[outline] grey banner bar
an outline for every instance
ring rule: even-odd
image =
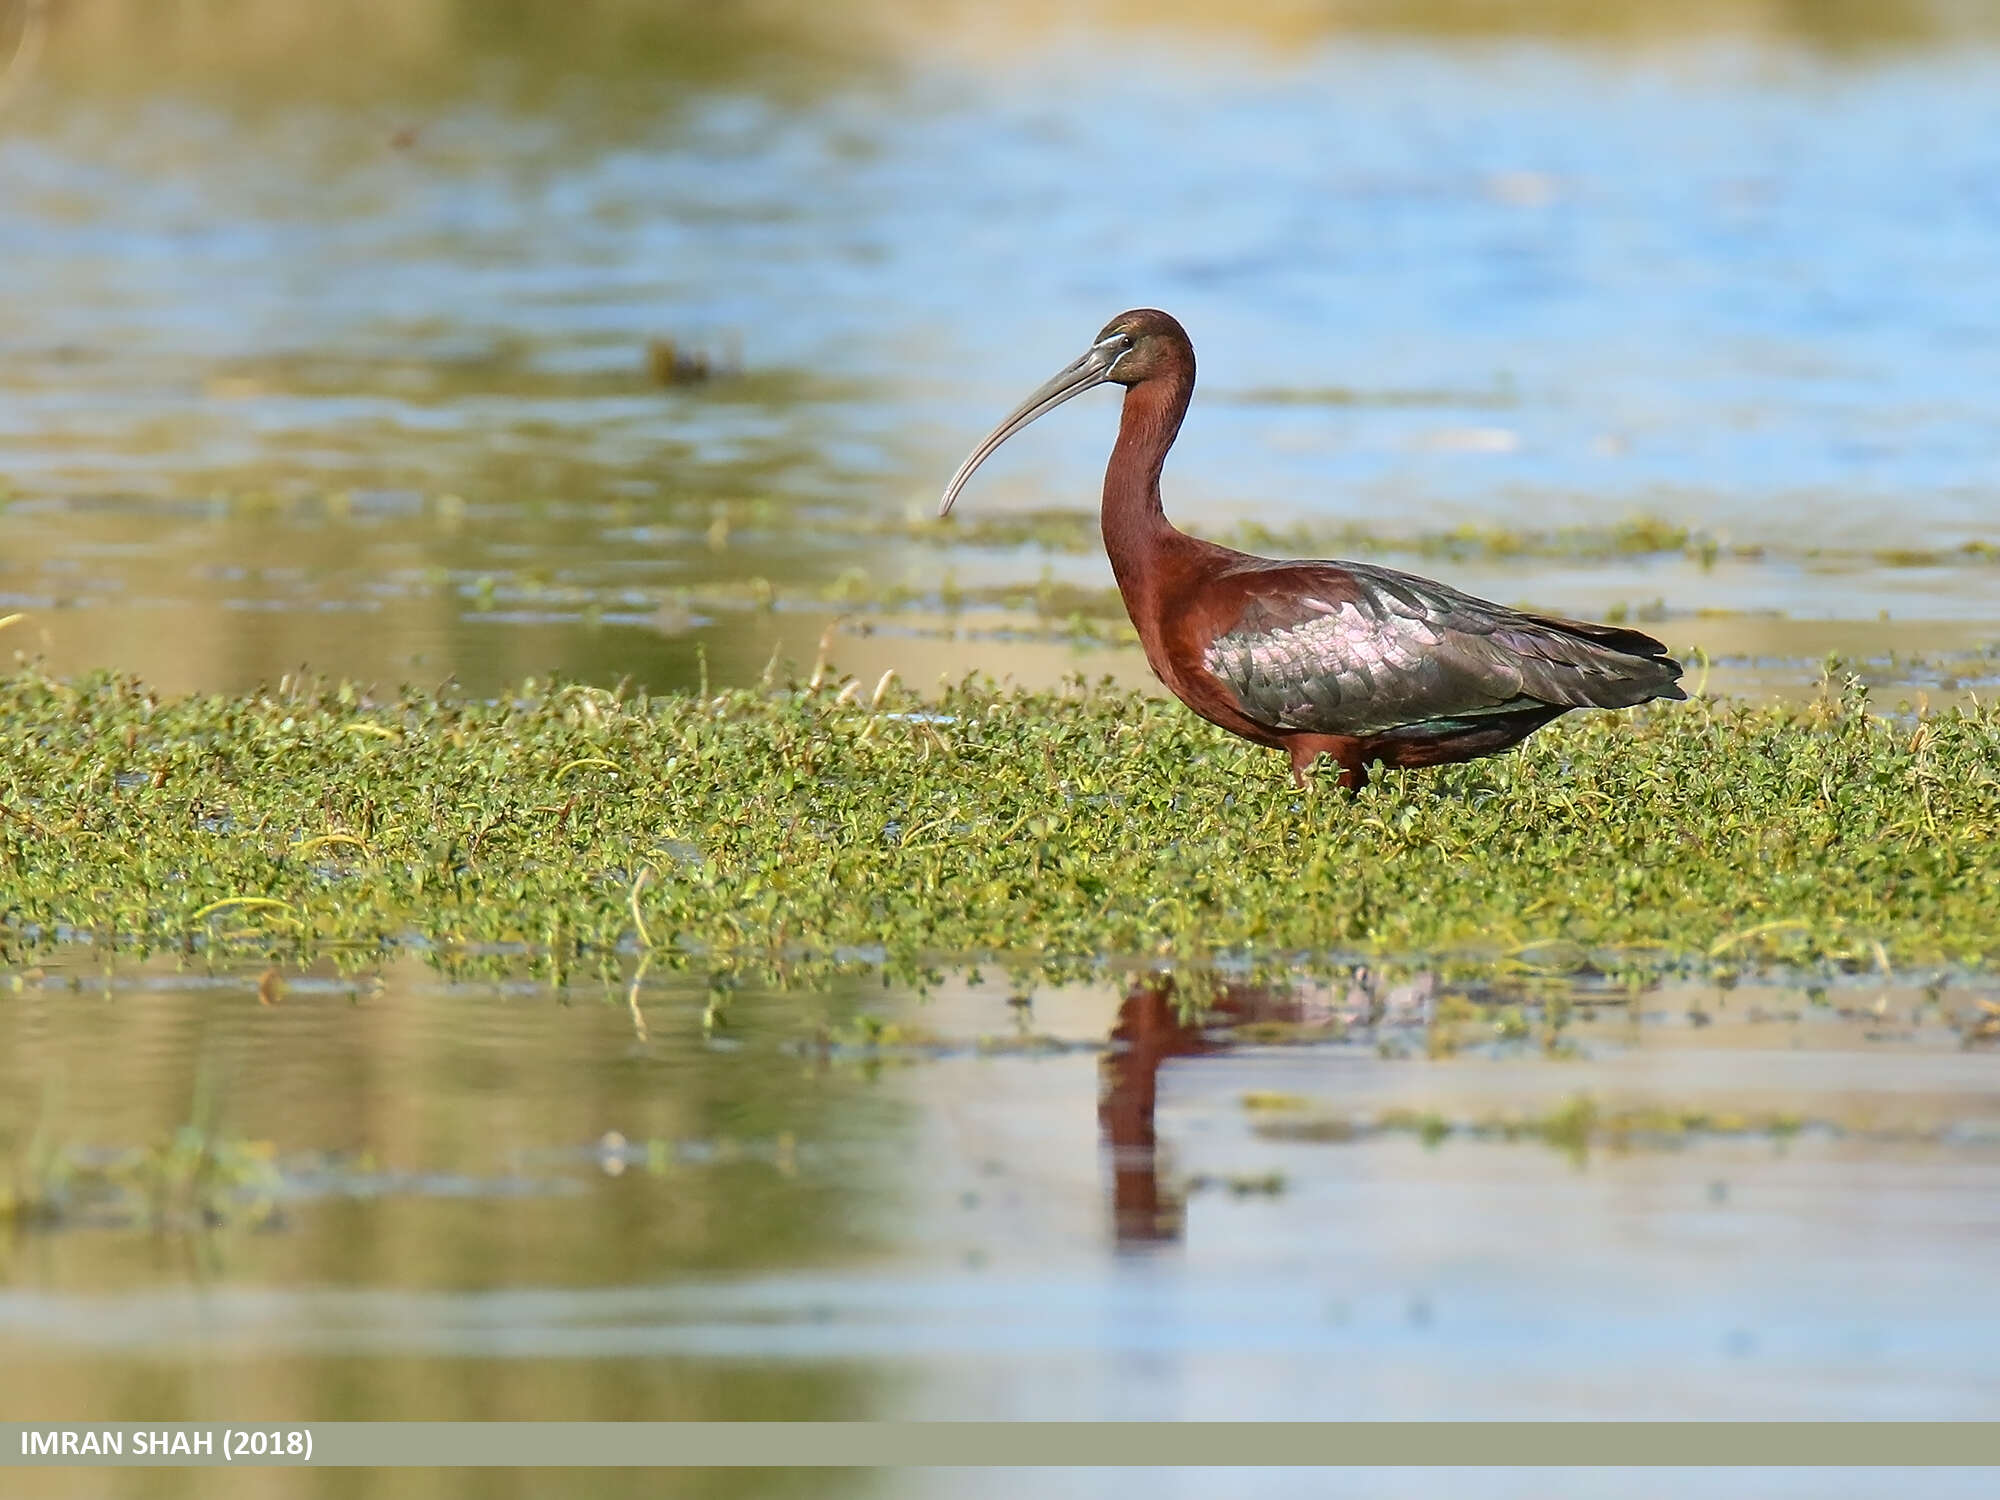
[[[2000,1465],[2000,1423],[1438,1422],[1325,1423],[859,1422],[534,1423],[410,1422],[251,1424],[221,1423],[0,1424],[0,1466],[99,1465],[386,1467],[747,1467],[1475,1465],[1484,1466],[1927,1466]]]

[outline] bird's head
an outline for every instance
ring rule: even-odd
[[[1192,345],[1177,319],[1158,309],[1134,309],[1114,318],[1098,333],[1084,353],[1032,393],[979,444],[952,477],[941,500],[939,516],[947,515],[977,467],[1011,436],[1076,395],[1106,382],[1131,387],[1179,368],[1192,372]]]

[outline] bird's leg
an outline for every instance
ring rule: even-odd
[[[1293,738],[1287,744],[1286,748],[1290,759],[1292,775],[1296,787],[1303,792],[1309,785],[1309,772],[1321,752],[1317,745],[1303,738]]]
[[[1302,791],[1309,785],[1308,773],[1322,754],[1332,755],[1339,767],[1338,785],[1350,792],[1357,792],[1367,785],[1368,773],[1359,744],[1351,739],[1308,736],[1294,736],[1286,744],[1295,784]]]

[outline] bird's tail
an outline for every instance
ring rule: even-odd
[[[1683,671],[1681,662],[1669,655],[1663,643],[1641,631],[1559,617],[1527,616],[1536,624],[1587,645],[1591,649],[1590,696],[1597,707],[1630,707],[1653,699],[1682,700],[1687,696],[1679,681]]]

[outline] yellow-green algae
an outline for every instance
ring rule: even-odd
[[[1849,1125],[1830,1120],[1805,1120],[1793,1113],[1773,1112],[1751,1115],[1689,1106],[1606,1107],[1588,1093],[1576,1093],[1541,1112],[1496,1114],[1474,1119],[1451,1119],[1436,1111],[1394,1107],[1367,1119],[1312,1112],[1309,1100],[1268,1103],[1269,1096],[1245,1096],[1244,1108],[1262,1113],[1251,1128],[1259,1138],[1275,1141],[1343,1144],[1408,1133],[1432,1148],[1454,1137],[1489,1142],[1540,1141],[1581,1162],[1594,1146],[1619,1152],[1647,1146],[1677,1148],[1694,1140],[1719,1137],[1760,1138],[1783,1143],[1810,1129],[1821,1136],[1885,1143],[1933,1142],[1956,1138],[1959,1127],[1948,1125],[1892,1127]]]
[[[511,944],[551,959],[645,946],[654,963],[719,970],[880,961],[901,972],[945,959],[993,955],[1054,975],[1110,956],[1313,958],[1356,955],[1614,953],[1638,967],[1755,961],[1991,963],[2000,950],[2000,713],[1984,705],[1905,720],[1876,716],[1857,687],[1796,707],[1697,702],[1628,715],[1571,715],[1509,755],[1437,771],[1385,774],[1361,796],[1292,790],[1282,757],[1229,738],[1173,704],[1078,682],[1067,693],[1016,693],[973,681],[929,699],[816,674],[816,685],[625,700],[599,688],[531,684],[495,703],[409,692],[376,702],[351,687],[161,702],[137,682],[100,676],[70,684],[23,672],[0,682],[0,946],[23,950],[75,938],[122,950],[184,945],[288,955],[416,938],[440,946]]]

